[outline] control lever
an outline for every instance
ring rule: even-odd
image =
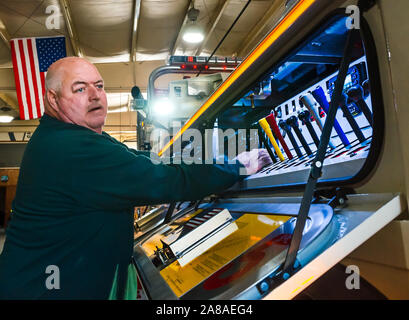
[[[319,147],[319,143],[320,141],[311,123],[310,119],[311,115],[309,111],[310,110],[305,110],[300,113],[299,113],[298,117],[302,123],[306,125],[307,129],[309,132],[317,148]]]
[[[269,145],[266,140],[264,136],[264,134],[260,125],[257,126],[258,131],[259,139],[262,143],[267,151],[270,157],[273,162],[273,163],[277,163],[277,160]]]
[[[291,116],[286,120],[287,124],[291,126],[296,134],[304,149],[307,154],[308,155],[312,155],[312,152],[309,146],[301,132],[298,126],[298,121],[297,117],[293,116]]]
[[[273,135],[270,127],[266,119],[264,118],[259,120],[259,123],[269,138],[270,142],[271,142],[276,153],[278,157],[281,161],[284,161],[285,160],[283,155]]]
[[[319,115],[319,111],[317,106],[316,108],[316,101],[314,97],[313,97],[311,93],[308,93],[303,96],[300,97],[300,100],[302,103],[308,110],[310,112],[321,131],[322,131],[323,128],[323,124]],[[334,144],[333,144],[330,139],[329,146],[331,149],[335,149],[335,148]]]
[[[323,109],[328,116],[329,107],[329,104],[326,97],[323,89],[319,85],[312,93],[313,96],[318,103]],[[334,123],[334,128],[343,144],[346,146],[350,145],[350,143],[340,125],[338,121],[335,118]]]
[[[364,92],[363,88],[359,85],[358,85],[351,88],[347,91],[347,94],[349,98],[349,101],[356,103],[362,111],[367,120],[372,127],[373,125],[372,113],[370,110],[364,99]]]
[[[251,95],[250,93],[251,108],[251,109],[255,109],[254,98],[254,93],[252,93]]]
[[[315,100],[312,95],[308,93],[308,94],[305,95],[300,97],[300,99],[302,103],[309,111],[311,115],[312,115],[321,131],[322,131],[323,127],[323,125],[320,117],[319,114],[318,108],[316,108],[315,104]]]
[[[273,131],[274,135],[277,137],[287,156],[289,160],[293,159],[293,156],[290,151],[282,135],[278,126],[275,118],[273,113],[272,113],[265,118]]]
[[[283,120],[280,120],[278,126],[279,124],[280,128],[284,130],[287,134],[290,140],[297,155],[300,159],[303,156],[293,135],[291,131],[291,127]]]
[[[340,107],[344,114],[346,118],[346,119],[350,125],[356,136],[361,143],[365,141],[365,138],[360,128],[351,113],[347,106],[347,104],[348,96],[344,93],[343,93],[340,98]]]

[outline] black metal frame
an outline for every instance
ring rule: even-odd
[[[360,26],[359,32],[363,43],[367,62],[368,76],[371,87],[371,97],[373,116],[373,133],[371,145],[367,158],[362,167],[353,177],[345,179],[341,178],[335,180],[318,182],[317,189],[324,189],[340,187],[356,187],[364,183],[373,171],[378,161],[378,156],[383,145],[384,135],[384,111],[383,100],[376,47],[370,28],[365,18],[361,15]],[[298,183],[300,184],[282,186],[280,185],[256,188],[234,191],[226,191],[219,195],[223,198],[228,197],[233,197],[244,192],[248,195],[254,195],[275,192],[279,193],[291,191],[301,191],[306,187],[306,183]],[[315,34],[322,30],[326,23],[337,17],[345,16],[345,9],[336,9],[324,18],[313,31],[309,33],[308,40]],[[304,44],[307,40],[304,40],[288,52],[293,53]],[[273,67],[283,62],[281,58]]]

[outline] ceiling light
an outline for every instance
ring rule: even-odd
[[[9,123],[15,118],[12,116],[4,115],[0,115],[0,123]]]
[[[189,43],[199,43],[203,41],[204,37],[203,31],[202,30],[196,23],[196,21],[198,17],[200,12],[199,10],[192,7],[188,12],[187,14],[188,18],[187,26],[185,28],[183,35],[183,40]]]
[[[203,41],[204,37],[204,36],[201,30],[197,25],[194,24],[189,26],[185,29],[185,31],[183,35],[183,40],[189,43],[199,43]]]
[[[127,106],[123,106],[123,107],[112,108],[108,108],[107,113],[112,113],[125,112],[129,111]]]
[[[0,109],[0,123],[9,123],[18,117],[18,112],[14,110],[10,107],[7,105],[5,105],[5,102],[1,99],[0,98],[0,103],[6,106],[1,106]]]

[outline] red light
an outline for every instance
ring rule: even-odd
[[[193,69],[197,69],[197,65],[195,65],[194,64]]]
[[[189,62],[193,62],[193,56],[189,56],[188,58],[187,56],[187,61]]]
[[[182,66],[181,64],[181,69],[185,69],[186,66],[183,64]]]
[[[223,66],[223,69],[226,70],[228,68],[225,66]]]
[[[204,67],[206,70],[210,68],[209,67],[208,65],[204,65],[206,66]]]

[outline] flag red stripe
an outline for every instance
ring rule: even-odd
[[[37,111],[37,118],[40,118],[41,116],[40,100],[38,87],[36,73],[36,67],[34,62],[33,49],[32,43],[33,39],[28,39],[27,42],[28,51],[29,55],[29,60],[31,71],[31,77],[34,89],[35,101],[35,105],[33,105],[33,109],[35,107]]]
[[[26,65],[26,58],[24,53],[23,40],[22,40],[18,42],[19,46],[21,59],[22,63],[22,68],[26,94],[27,103],[28,105],[29,119],[33,119],[32,107],[32,103],[30,95],[30,90],[28,82],[28,77]]]
[[[18,66],[17,62],[16,53],[14,45],[15,40],[11,41],[12,45],[11,44],[12,56],[13,70],[14,72],[15,80],[17,95],[19,105],[20,115],[20,119],[24,119],[24,107],[21,93],[20,80],[18,70]]]
[[[44,72],[40,72],[40,76],[42,85],[42,98],[44,98],[45,92],[45,74]]]

